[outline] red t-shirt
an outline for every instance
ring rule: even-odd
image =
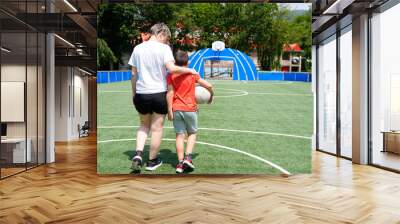
[[[197,111],[197,105],[195,97],[195,87],[197,82],[201,77],[198,75],[188,74],[184,74],[178,75],[169,73],[167,77],[167,84],[173,86],[174,92],[173,101],[172,105],[173,111],[188,111],[192,112]]]

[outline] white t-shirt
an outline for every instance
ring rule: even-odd
[[[143,94],[150,94],[163,92],[167,92],[167,87],[166,80],[167,70],[165,64],[170,61],[174,62],[173,54],[171,49],[168,45],[155,41],[149,40],[151,41],[146,41],[136,46],[134,49],[128,64],[132,66],[137,68],[138,75],[138,79],[136,85],[136,93]]]

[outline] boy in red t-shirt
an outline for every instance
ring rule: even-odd
[[[181,75],[169,74],[167,77],[168,91],[167,95],[168,109],[168,119],[173,121],[174,128],[176,133],[176,147],[178,159],[178,163],[176,167],[176,173],[182,173],[185,171],[189,172],[194,170],[194,166],[192,160],[192,154],[195,143],[198,123],[197,118],[198,114],[197,109],[197,105],[195,95],[195,88],[197,83],[207,89],[211,93],[211,97],[208,103],[211,104],[213,97],[213,88],[211,84],[199,77],[201,76],[191,74]],[[175,63],[179,66],[187,66],[188,62],[188,54],[183,51],[177,51],[175,55]],[[185,132],[187,135],[186,156],[184,156],[184,148]]]

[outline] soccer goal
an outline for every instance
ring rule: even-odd
[[[227,80],[232,80],[233,78],[233,70],[234,62],[231,60],[206,60],[204,63],[204,78],[206,79]]]

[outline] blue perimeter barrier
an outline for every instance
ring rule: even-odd
[[[293,81],[306,82],[310,82],[312,81],[311,76],[311,74],[306,72],[275,72],[259,71],[258,74],[258,80],[263,81],[269,80],[278,81]]]
[[[98,71],[97,74],[97,83],[110,83],[114,82],[127,81],[131,79],[131,72],[129,71]]]
[[[269,72],[259,71],[257,75],[257,80],[264,81],[293,81],[306,82],[310,82],[312,81],[310,73],[302,72]],[[127,81],[131,79],[131,71],[98,71],[97,74],[97,83],[110,83],[114,82]]]

